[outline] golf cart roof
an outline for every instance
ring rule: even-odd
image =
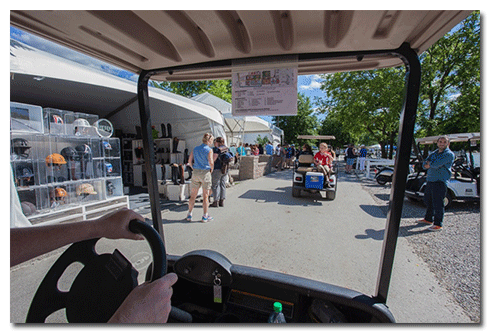
[[[10,25],[41,36],[124,69],[138,74],[145,70],[166,69],[153,76],[153,80],[184,81],[215,79],[230,79],[234,62],[248,58],[288,56],[298,57],[298,75],[392,67],[404,64],[398,56],[389,52],[371,55],[368,51],[383,50],[394,50],[407,42],[419,55],[428,48],[458,23],[469,15],[471,11],[431,10],[364,10],[342,11],[299,10],[295,11],[281,10],[220,10],[216,11],[204,10],[167,11],[145,10],[127,11],[37,10],[12,10],[10,14]],[[331,59],[316,56],[325,53],[345,53],[345,56]],[[355,51],[367,51],[362,56],[348,53]]]
[[[331,135],[298,135],[297,139],[304,139],[309,140],[307,139],[328,140],[335,140],[335,136]]]
[[[480,140],[480,132],[477,132],[473,133],[462,133],[450,134],[446,136],[448,137],[450,142],[464,142],[469,140],[474,141]],[[432,136],[421,138],[416,139],[416,142],[422,145],[426,145],[436,143],[439,137],[444,136],[442,135],[438,135],[436,136]]]

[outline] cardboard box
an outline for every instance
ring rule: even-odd
[[[176,185],[172,184],[167,184],[166,190],[167,194],[167,198],[172,201],[183,201],[189,196],[185,194],[187,194],[189,190],[188,191],[189,184]]]

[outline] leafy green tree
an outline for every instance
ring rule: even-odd
[[[336,139],[329,142],[333,147],[337,147],[341,148],[349,143],[357,141],[350,135],[350,132],[345,129],[342,122],[334,117],[333,114],[328,114],[323,121],[320,128],[319,133],[321,135],[333,135]]]
[[[270,141],[271,141],[269,137],[266,135],[263,137],[262,137],[259,135],[257,135],[256,140],[256,144],[262,144],[260,145],[264,146]]]
[[[317,134],[318,128],[318,120],[316,116],[314,107],[309,97],[302,93],[299,93],[297,103],[297,115],[293,116],[277,116],[273,117],[273,124],[280,128],[284,131],[284,139],[286,143],[297,143],[297,136],[301,134],[308,135],[313,135]]]
[[[447,34],[421,55],[422,74],[418,120],[419,130],[416,136],[428,136],[453,133],[472,132],[480,130],[480,12],[474,12],[452,31]]]
[[[321,88],[327,94],[327,99],[318,101],[321,112],[328,113],[327,119],[341,125],[342,131],[346,131],[356,144],[361,136],[366,137],[366,134],[381,145],[383,158],[388,156],[384,145],[395,146],[398,132],[400,114],[402,107],[405,69],[400,67],[367,71],[345,72],[326,75],[322,75],[324,81]]]
[[[156,82],[152,81],[152,86],[177,94],[190,98],[201,93],[208,92],[222,99],[231,103],[232,100],[231,97],[232,92],[231,87],[231,80],[207,80],[203,81],[174,82]]]

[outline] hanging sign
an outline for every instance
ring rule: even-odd
[[[264,115],[268,116],[291,115],[297,115],[297,61],[288,61],[288,62],[264,64],[260,65],[256,64],[251,65],[233,67],[232,74],[232,116],[253,116]]]

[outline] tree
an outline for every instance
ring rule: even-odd
[[[222,99],[231,103],[231,80],[207,80],[203,81],[175,82],[156,82],[152,81],[152,86],[177,94],[190,98],[201,93],[208,92]]]
[[[367,71],[345,72],[326,75],[322,75],[324,81],[321,88],[327,94],[327,99],[318,101],[321,112],[328,113],[327,121],[334,121],[342,125],[342,130],[348,132],[351,138],[356,141],[367,133],[373,139],[381,145],[382,151],[382,156],[386,158],[387,154],[385,150],[386,145],[394,146],[398,131],[400,114],[402,107],[405,69],[400,67]]]
[[[307,134],[312,135],[317,134],[318,128],[318,120],[314,113],[315,113],[312,102],[309,97],[302,93],[299,93],[297,103],[297,115],[293,116],[277,116],[273,117],[273,123],[284,131],[284,139],[286,143],[297,143],[297,136],[301,134]]]
[[[418,117],[418,123],[419,127],[418,136],[429,136],[443,134],[480,131],[480,12],[474,12],[452,31],[447,34],[421,55],[422,75]]]
[[[328,114],[322,123],[319,132],[320,135],[333,135],[336,139],[329,142],[333,147],[339,147],[341,148],[347,144],[356,141],[350,134],[350,132],[345,129],[342,122],[335,118],[332,114]]]

